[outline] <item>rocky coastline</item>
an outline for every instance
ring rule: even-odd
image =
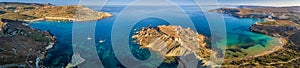
[[[24,65],[22,66],[21,67],[34,67],[37,65],[41,65],[35,63],[40,61],[36,61],[36,58],[41,57],[41,60],[44,55],[45,55],[47,50],[49,50],[48,46],[52,46],[55,45],[50,43],[55,43],[55,38],[51,33],[35,29],[31,28],[28,26],[23,25],[22,23],[28,23],[26,22],[12,20],[2,19],[2,22],[7,24],[1,28],[4,29],[1,31],[0,40],[1,45],[0,50],[0,55],[1,53],[0,60],[0,67],[20,67],[19,64],[20,65]]]
[[[141,46],[141,48],[146,48],[155,51],[164,56],[169,57],[166,59],[173,59],[177,57],[192,54],[196,55],[196,57],[200,60],[202,60],[204,65],[210,65],[211,62],[213,62],[209,59],[217,57],[216,56],[216,52],[209,48],[211,47],[207,45],[207,37],[204,36],[193,31],[188,28],[183,28],[179,26],[170,26],[160,25],[162,26],[158,26],[155,28],[144,28],[136,33],[132,38],[134,38],[136,43],[140,44]],[[168,62],[171,62],[172,60],[165,60]],[[172,61],[177,61],[179,60],[174,60]]]
[[[265,19],[265,22],[258,22],[252,25],[249,30],[253,32],[265,34],[271,36],[276,37],[281,44],[273,44],[278,45],[268,51],[263,52],[252,56],[239,57],[231,58],[226,57],[220,67],[224,68],[231,67],[296,67],[300,62],[296,61],[300,59],[300,49],[298,49],[299,45],[298,39],[300,39],[299,25],[298,22],[299,19],[297,14],[292,14],[297,10],[288,7],[282,7],[278,8],[274,7],[270,8],[271,7],[262,7],[250,8],[245,7],[241,8],[222,8],[214,10],[211,10],[211,12],[217,12],[231,15],[238,18],[248,18]],[[205,48],[210,46],[203,46],[205,47],[200,49],[200,54],[198,52],[196,49],[189,49],[189,47],[195,48],[199,48],[197,44],[189,45],[182,45],[179,43],[185,43],[198,42],[196,41],[187,42],[178,40],[178,38],[183,37],[192,37],[196,38],[197,35],[190,35],[189,31],[181,31],[176,29],[182,27],[170,26],[159,26],[156,28],[144,28],[140,31],[136,32],[136,34],[132,38],[136,39],[135,42],[141,45],[141,48],[147,48],[158,52],[165,56],[169,56],[173,57],[180,56],[191,53],[196,55],[202,55],[202,57],[197,58],[201,60],[208,63],[203,63],[210,65],[203,55],[214,54],[217,51],[213,51],[209,48]],[[290,9],[287,11],[282,11],[286,8]],[[192,40],[190,39],[182,39],[185,40]],[[226,49],[226,53],[229,49]],[[235,51],[236,49],[230,49]],[[208,50],[210,52],[204,52]],[[254,41],[250,43],[255,43]],[[172,46],[176,44],[177,46]],[[172,47],[177,47],[173,49]],[[188,35],[190,36],[183,36]],[[202,43],[205,44],[207,43]]]
[[[245,7],[233,8],[218,8],[220,9],[211,10],[211,12],[220,12],[218,13],[228,14],[238,18],[250,18],[263,19],[266,21],[264,22],[258,22],[252,25],[249,29],[249,30],[253,32],[260,33],[279,38],[286,39],[286,44],[279,49],[280,50],[276,49],[275,51],[265,54],[259,56],[241,59],[230,60],[226,60],[222,67],[274,67],[297,67],[300,63],[298,62],[300,59],[299,60],[300,55],[299,42],[300,37],[298,36],[300,35],[299,18],[298,9],[296,9],[300,6],[286,7],[268,7],[258,6],[254,7],[244,6]]]
[[[252,31],[253,32],[265,34],[270,36],[279,37],[287,37],[299,31],[300,29],[299,27],[295,26],[287,26],[271,25],[265,25],[258,23],[254,24],[250,27],[251,32]]]
[[[77,21],[86,21],[97,20],[113,16],[112,14],[105,12],[99,12],[83,6],[74,5],[72,6],[57,6],[49,4],[38,4],[37,6],[37,3],[25,3],[7,2],[0,2],[0,8],[2,13],[0,15],[1,18],[13,20],[23,21],[30,22],[42,20],[58,20]]]
[[[27,3],[11,2],[0,2],[0,44],[0,68],[17,68],[21,67],[28,68],[43,67],[43,64],[38,61],[46,57],[45,56],[48,50],[52,48],[55,44],[56,40],[55,36],[50,33],[46,31],[43,31],[29,27],[28,23],[35,21],[44,20],[57,20],[78,21],[84,21],[97,20],[105,18],[112,16],[112,14],[105,12],[98,12],[83,6],[57,6],[50,4]]]

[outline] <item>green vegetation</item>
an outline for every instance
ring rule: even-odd
[[[271,54],[258,57],[246,59],[238,60],[232,60],[228,62],[223,63],[223,65],[239,65],[248,67],[247,66],[247,65],[260,66],[278,66],[282,65],[282,64],[286,66],[286,65],[291,63],[292,62],[299,60],[300,53],[294,50],[285,48],[286,49],[280,50],[282,51],[275,52]],[[242,65],[243,64],[245,65]]]
[[[17,20],[30,20],[38,18],[36,17],[30,16],[22,14],[16,13],[8,13],[0,15],[0,17],[4,19]]]
[[[46,35],[38,34],[32,34],[31,36],[35,41],[44,42],[50,42],[52,40],[46,37],[44,36]]]
[[[268,21],[266,22],[261,22],[261,24],[266,25],[275,25],[279,24],[275,21]]]
[[[228,48],[227,50],[226,48],[225,57],[226,59],[235,58],[242,58],[247,56],[248,54],[244,51],[240,49],[236,48]]]

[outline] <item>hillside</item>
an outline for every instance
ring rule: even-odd
[[[41,20],[60,20],[79,21],[83,21],[98,20],[104,18],[106,18],[112,16],[112,14],[105,12],[99,12],[88,8],[83,6],[57,6],[49,4],[45,4],[27,3],[19,3],[11,2],[13,3],[7,2],[0,2],[0,10],[2,14],[0,16],[1,18],[14,20],[27,21],[29,22]]]

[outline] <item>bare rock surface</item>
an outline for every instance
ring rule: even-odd
[[[157,52],[167,57],[174,57],[187,55],[192,54],[196,55],[196,56],[199,60],[203,60],[206,65],[209,61],[209,57],[210,58],[212,54],[215,54],[213,50],[209,49],[205,41],[207,38],[204,36],[193,31],[188,28],[183,28],[179,26],[159,26],[156,28],[144,28],[140,31],[136,33],[137,34],[132,37],[133,38],[137,40],[135,41],[141,45],[141,48],[149,48],[149,49]]]

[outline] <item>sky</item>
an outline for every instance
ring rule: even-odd
[[[300,6],[300,0],[218,0],[219,5],[251,5],[268,6]],[[89,1],[87,0],[0,0],[0,2],[21,2],[38,3],[50,3],[56,5],[78,5],[80,2],[85,1]],[[107,5],[127,5],[134,2],[138,0],[109,0],[107,3]],[[192,0],[170,0],[173,2],[179,5],[195,5],[194,1]],[[149,3],[153,5],[158,5],[158,1],[157,3]],[[101,2],[101,0],[96,0],[99,1]],[[93,4],[93,1],[92,2]]]

